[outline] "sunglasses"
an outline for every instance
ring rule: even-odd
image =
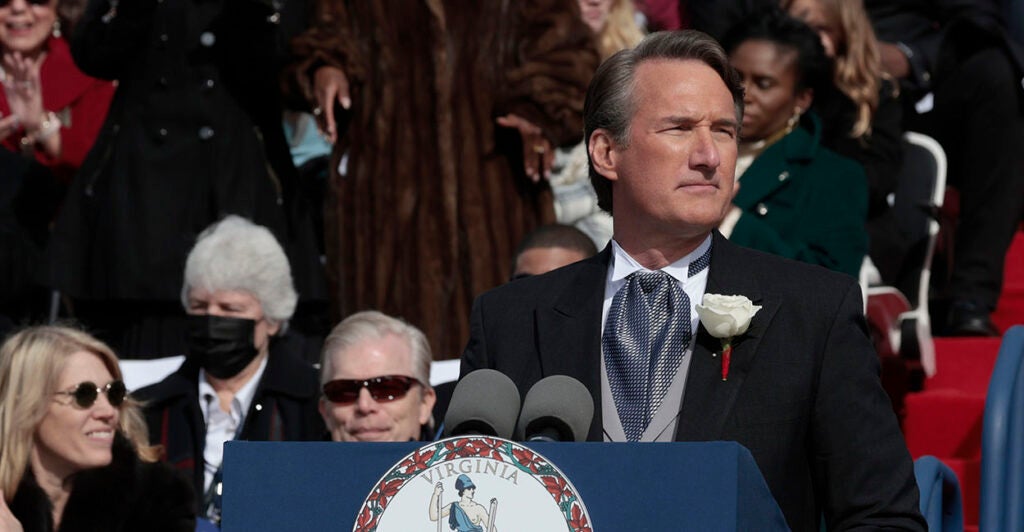
[[[106,393],[108,401],[113,407],[119,407],[124,401],[127,394],[127,390],[123,381],[112,381],[101,388],[92,382],[87,381],[79,384],[71,390],[55,392],[59,395],[67,395],[72,397],[77,405],[82,408],[90,408],[96,401],[101,392]]]
[[[418,380],[410,377],[402,376],[380,376],[367,379],[338,379],[327,382],[323,386],[323,392],[329,401],[340,404],[350,404],[357,401],[361,389],[366,388],[374,400],[380,402],[390,402],[401,398],[405,396],[413,384],[419,384]]]
[[[51,2],[51,0],[27,0],[28,4],[36,6],[49,5]],[[11,4],[14,0],[0,0],[0,8],[4,8]]]

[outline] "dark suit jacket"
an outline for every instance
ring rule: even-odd
[[[318,410],[319,380],[315,369],[295,355],[273,343],[267,365],[244,420],[244,425],[238,439],[252,441],[317,441],[326,439],[326,429]],[[203,495],[204,473],[203,450],[205,445],[206,427],[200,407],[198,392],[199,367],[187,359],[178,370],[159,382],[132,393],[136,398],[144,402],[144,411],[151,443],[163,445],[163,460],[192,477],[200,505]]]
[[[823,512],[830,530],[864,527],[889,527],[924,531],[910,457],[888,399],[878,380],[878,362],[866,331],[859,288],[853,278],[736,246],[715,233],[706,293],[743,294],[762,306],[747,332],[735,341],[728,381],[721,380],[720,342],[700,326],[676,434],[677,441],[737,440],[751,451],[793,530],[817,530]],[[475,301],[471,324],[471,338],[462,360],[462,375],[479,368],[494,368],[510,376],[523,395],[541,378],[562,373],[580,380],[591,392],[596,408],[588,439],[601,440],[600,328],[604,287],[610,252],[608,248],[597,256],[541,276],[523,279],[483,294]]]

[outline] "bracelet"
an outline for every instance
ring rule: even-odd
[[[59,131],[61,123],[56,114],[52,111],[48,111],[44,116],[43,120],[40,124],[38,130],[32,133],[27,133],[20,141],[23,149],[29,149],[35,144],[43,141]]]
[[[61,125],[60,121],[56,114],[52,111],[48,111],[45,115],[38,131],[34,135],[36,143],[53,135],[60,129]]]

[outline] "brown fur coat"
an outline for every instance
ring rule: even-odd
[[[580,22],[576,0],[320,0],[312,29],[292,43],[302,62],[295,66],[295,80],[310,99],[311,76],[319,65],[335,65],[345,70],[351,85],[352,111],[342,113],[336,160],[347,151],[347,175],[334,177],[327,200],[326,233],[330,276],[337,318],[367,308],[403,317],[426,332],[437,359],[458,357],[468,338],[468,316],[473,297],[507,280],[516,243],[539,223],[553,221],[550,192],[545,184],[533,185],[524,175],[519,132],[498,127],[494,119],[513,112],[540,126],[554,146],[577,143],[582,135],[582,106],[587,85],[599,60],[588,28]]]

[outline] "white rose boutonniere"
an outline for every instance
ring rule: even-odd
[[[752,318],[762,307],[758,305],[754,305],[750,299],[744,296],[735,295],[705,294],[703,298],[703,302],[696,305],[696,310],[700,321],[712,336],[721,340],[723,349],[722,366],[722,381],[727,380],[731,358],[732,344],[734,338],[745,333],[749,328]]]

